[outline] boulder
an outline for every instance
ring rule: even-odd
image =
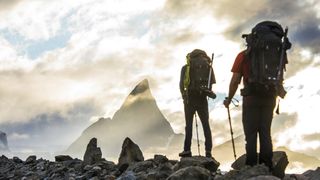
[[[68,155],[57,155],[59,156],[55,156],[55,160],[56,162],[60,162],[72,160],[74,159]]]
[[[308,180],[316,180],[320,179],[320,167],[319,167],[315,170],[309,170],[303,173],[303,175],[307,177],[308,178],[310,179]]]
[[[14,163],[23,163],[23,161],[18,157],[14,156],[12,160],[13,160]]]
[[[7,177],[5,175],[5,174],[14,169],[15,165],[14,166],[14,162],[10,161],[6,156],[2,155],[1,157],[0,155],[0,179],[3,178]]]
[[[127,137],[124,141],[122,147],[122,148],[118,161],[118,166],[120,167],[126,165],[124,164],[129,164],[137,162],[144,161],[144,157],[141,150],[140,149],[138,145],[134,143],[131,139]]]
[[[156,167],[153,161],[149,160],[145,161],[142,161],[130,164],[130,165],[127,169],[127,171],[132,171],[136,173],[142,172],[146,172],[151,170],[152,169]]]
[[[174,169],[176,170],[192,166],[197,166],[202,167],[212,172],[216,172],[220,164],[220,163],[215,160],[214,158],[210,158],[201,156],[194,156],[192,157],[182,157],[178,163],[176,164]]]
[[[137,178],[133,172],[131,171],[126,171],[126,172],[121,175],[121,176],[116,179],[118,180],[136,180]]]
[[[162,180],[166,179],[173,173],[174,173],[172,164],[168,162],[160,164],[157,168],[152,171],[150,171],[147,175],[147,179],[150,180]]]
[[[262,175],[254,177],[247,179],[250,180],[282,180],[279,178],[274,176],[268,175]]]
[[[85,164],[93,164],[98,162],[102,160],[102,153],[100,148],[98,147],[97,146],[97,140],[96,138],[92,138],[89,142],[87,146],[87,148],[85,152],[83,160]]]
[[[286,174],[284,178],[281,180],[309,180],[309,178],[302,174]]]
[[[191,166],[189,167],[188,167],[180,169],[172,174],[166,179],[169,180],[205,180],[213,180],[213,176],[210,173],[210,171],[204,168],[197,166]]]
[[[252,166],[245,166],[243,167],[239,170],[232,170],[227,173],[223,176],[215,180],[223,180],[228,179],[241,180],[245,179],[254,178],[261,176],[271,176],[271,172],[269,172],[269,168],[266,166],[262,164],[251,167]]]
[[[157,164],[161,164],[165,163],[169,161],[167,157],[162,155],[154,155],[154,160]]]
[[[35,155],[31,155],[28,157],[27,158],[25,162],[25,164],[35,163],[37,158],[36,157]]]
[[[276,151],[274,152],[273,153],[273,175],[279,177],[279,178],[283,178],[285,175],[285,170],[289,162],[288,163],[288,158],[285,152],[283,151]],[[231,166],[233,169],[238,170],[239,170],[245,166],[246,156],[246,154],[244,154],[235,161]]]
[[[272,174],[277,177],[282,178],[285,176],[285,170],[288,164],[289,163],[288,158],[285,152],[283,151],[277,151],[273,152],[273,165],[274,165]]]

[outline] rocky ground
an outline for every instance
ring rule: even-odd
[[[93,137],[88,144],[83,160],[75,159],[67,155],[62,155],[56,156],[54,162],[39,158],[38,160],[36,156],[30,156],[24,161],[14,156],[11,160],[3,155],[0,158],[0,180],[11,179],[30,179],[34,180],[41,179],[71,179],[82,180],[89,179],[93,180],[97,179],[116,180],[200,180],[228,180],[233,179],[237,180],[250,179],[250,180],[279,179],[290,180],[313,180],[320,179],[320,166],[315,170],[310,170],[302,174],[298,174],[284,175],[285,156],[282,155],[278,160],[277,174],[273,174],[268,171],[268,168],[263,165],[259,165],[252,167],[241,166],[241,158],[234,165],[235,170],[224,173],[220,172],[218,168],[220,164],[213,158],[209,158],[197,156],[182,158],[179,160],[169,160],[166,156],[160,155],[154,155],[154,158],[145,160],[139,147],[128,138],[124,140],[121,153],[117,164],[113,162],[103,159],[101,151],[97,144],[97,139]]]

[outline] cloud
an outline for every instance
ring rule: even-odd
[[[288,64],[286,65],[285,78],[286,79],[287,79],[296,75],[296,73],[297,73],[303,70],[307,67],[310,66],[314,66],[315,62],[316,64],[315,57],[313,56],[309,57],[304,55],[301,53],[303,48],[298,46],[297,48],[297,46],[295,47],[287,53],[288,55]]]
[[[41,41],[50,39],[50,37],[55,37],[63,25],[59,22],[64,19],[68,18],[69,12],[72,8],[77,8],[77,6],[70,3],[66,6],[67,4],[63,3],[59,0],[50,2],[38,1],[24,1],[14,1],[19,2],[19,6],[16,6],[9,11],[5,12],[0,18],[0,30],[5,30],[9,31],[14,35],[22,37],[24,41],[22,45],[25,45],[25,43],[36,43],[37,41]]]
[[[15,151],[19,151],[26,148],[32,149],[37,152],[45,151],[47,152],[50,150],[51,153],[57,151],[59,151],[67,146],[79,136],[85,127],[89,126],[89,118],[98,113],[92,104],[87,102],[76,104],[66,112],[49,112],[46,114],[40,114],[35,116],[27,122],[6,122],[1,124],[1,127],[5,130],[8,135],[8,140],[10,148]]]
[[[318,141],[320,138],[320,133],[316,133],[312,134],[304,135],[303,138],[307,141]]]
[[[187,1],[171,0],[167,0],[163,9],[164,12],[168,13],[168,16],[171,17],[177,18],[190,17],[194,15],[196,13],[191,13],[192,11],[190,10],[199,10],[205,7],[204,5],[205,1],[202,0],[198,1]],[[205,12],[201,11],[197,11],[199,12],[199,16],[203,13]]]
[[[294,44],[298,43],[300,46],[310,48],[315,53],[319,53],[319,41],[320,35],[318,10],[316,8],[317,2],[302,2],[295,0],[294,1],[288,0],[280,1],[273,0],[269,1],[246,1],[246,3],[240,2],[239,3],[232,1],[223,1],[223,3],[215,3],[216,11],[213,11],[216,16],[227,18],[232,22],[229,28],[226,32],[227,36],[235,40],[239,40],[241,35],[241,34],[249,32],[254,25],[263,20],[273,20],[277,21],[284,26],[289,26],[289,38],[291,38]]]
[[[167,61],[161,61],[157,59],[170,59],[170,53],[163,49],[157,50],[149,46],[143,39],[128,35],[114,32],[128,28],[131,24],[121,24],[128,21],[122,21],[122,16],[125,20],[130,15],[121,13],[114,12],[114,16],[118,16],[120,28],[111,23],[104,23],[114,19],[113,15],[106,13],[102,5],[98,3],[94,3],[92,8],[81,3],[68,8],[76,6],[76,10],[70,12],[68,26],[63,27],[64,20],[63,19],[69,12],[64,11],[60,14],[56,14],[56,8],[50,8],[50,4],[36,4],[32,3],[28,5],[31,9],[41,7],[50,15],[55,16],[53,21],[59,24],[49,23],[42,17],[36,20],[44,24],[38,24],[49,32],[50,28],[59,29],[52,26],[69,29],[71,25],[79,25],[70,29],[72,35],[66,45],[63,47],[45,52],[35,61],[26,60],[26,64],[32,66],[28,70],[20,64],[10,59],[11,65],[1,72],[1,77],[7,84],[2,84],[0,89],[3,93],[1,107],[1,123],[9,121],[14,122],[21,122],[30,121],[35,116],[52,112],[65,112],[76,103],[80,101],[94,101],[95,106],[104,108],[108,103],[108,116],[112,115],[122,100],[126,96],[127,90],[133,86],[144,77],[153,74],[156,66],[164,68],[170,65]],[[6,24],[10,31],[15,31],[18,26],[25,26],[27,22],[22,23],[17,26],[13,26],[10,23]],[[34,39],[33,35],[23,32],[19,32],[25,39]],[[44,39],[54,37],[56,33],[52,33],[47,37],[38,37]],[[28,27],[32,28],[37,28],[36,24],[31,23]],[[16,55],[16,59],[21,60],[21,56]],[[140,13],[132,9],[133,14]],[[26,12],[22,9],[18,9],[16,13],[21,11]],[[2,58],[1,63],[7,64]],[[22,18],[32,17],[32,14]],[[163,77],[161,78],[168,79],[168,75]],[[10,47],[9,42],[5,46]],[[39,32],[34,29],[33,32]],[[119,90],[119,86],[123,88]]]
[[[30,135],[28,134],[21,134],[17,133],[14,133],[10,134],[8,138],[10,140],[8,141],[15,140],[25,140],[30,138]]]
[[[11,1],[4,0],[0,0],[0,13],[2,13],[4,11],[8,11],[15,6],[19,4],[22,0],[9,0]]]
[[[275,115],[273,120],[272,123],[272,133],[275,134],[283,132],[284,129],[289,129],[293,127],[297,124],[298,120],[298,114],[296,113],[290,114],[286,113],[282,113],[278,115]],[[281,110],[281,103],[280,105],[280,112]]]

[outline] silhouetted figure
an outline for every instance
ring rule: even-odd
[[[248,35],[243,35],[247,43],[247,49],[238,54],[231,70],[233,73],[229,87],[229,93],[223,104],[228,108],[233,97],[237,90],[242,78],[244,87],[241,91],[241,95],[243,96],[242,119],[246,143],[246,164],[253,166],[259,163],[264,163],[271,171],[273,166],[272,161],[273,151],[271,135],[271,125],[273,116],[273,112],[276,104],[276,97],[279,96],[283,98],[286,92],[284,90],[282,85],[283,79],[283,72],[284,66],[287,62],[285,51],[292,46],[286,37],[282,28],[277,22],[265,21],[258,24],[252,29],[252,33]],[[257,153],[257,135],[259,135],[260,148],[259,159]]]
[[[193,118],[196,112],[198,114],[203,127],[205,139],[205,149],[207,157],[212,157],[211,153],[212,147],[212,140],[211,131],[209,123],[209,117],[207,95],[215,99],[215,94],[211,90],[212,84],[215,83],[215,79],[213,71],[211,65],[211,60],[203,50],[196,49],[187,55],[187,64],[182,67],[180,79],[180,91],[182,95],[184,103],[185,120],[186,122],[185,132],[184,151],[179,154],[179,156],[184,157],[188,157],[192,156],[191,149],[192,132]],[[209,74],[211,75],[209,79]]]

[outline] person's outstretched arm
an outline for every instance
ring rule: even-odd
[[[240,73],[233,73],[229,86],[229,90],[228,97],[224,100],[223,104],[224,102],[225,107],[228,107],[230,103],[238,88],[239,83],[240,84],[242,76]]]

